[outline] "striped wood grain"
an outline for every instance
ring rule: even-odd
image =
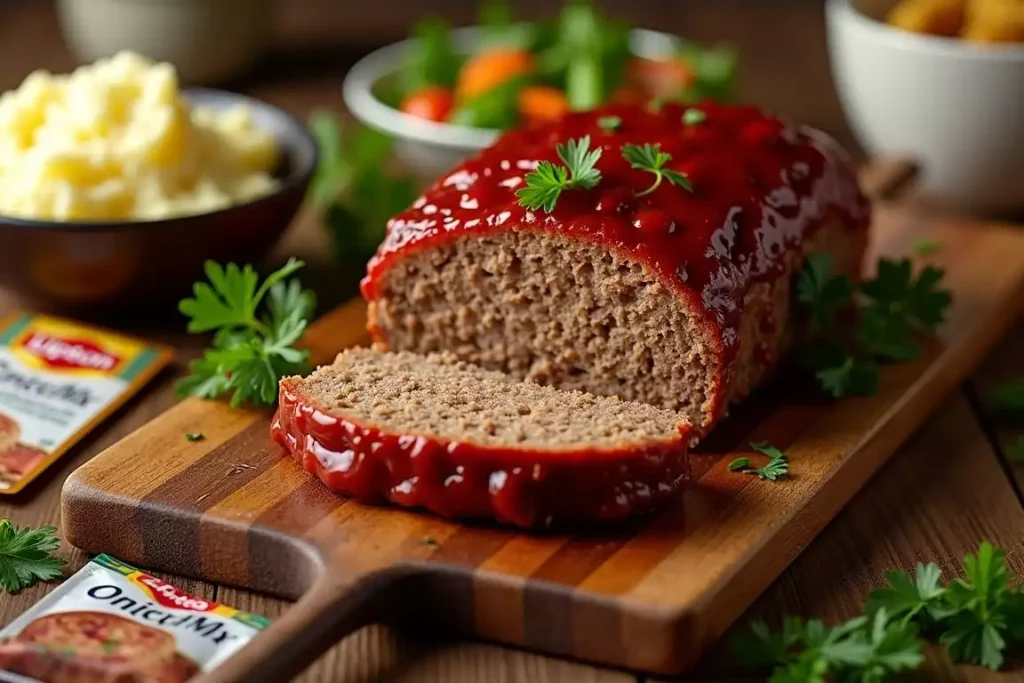
[[[886,368],[878,395],[829,405],[808,403],[788,394],[781,381],[768,388],[719,427],[694,458],[698,483],[662,514],[596,533],[526,535],[492,527],[463,525],[408,511],[364,506],[335,497],[277,452],[267,439],[268,415],[232,411],[217,403],[186,401],[87,464],[69,479],[62,497],[66,538],[85,550],[109,552],[141,565],[302,599],[251,646],[204,680],[277,681],[309,662],[343,634],[378,618],[429,618],[466,633],[557,654],[636,669],[670,673],[686,669],[813,538],[1006,329],[1017,313],[1024,268],[1024,235],[1007,228],[959,222],[921,224],[912,213],[884,207],[875,225],[878,252],[903,255],[916,237],[927,235],[947,242],[947,249],[931,258],[945,267],[956,300],[940,336],[917,362]],[[791,456],[793,478],[781,486],[726,471],[726,465],[751,440],[769,440]],[[318,359],[327,360],[338,348],[362,342],[362,305],[353,302],[311,328],[309,343]],[[189,443],[183,433],[201,430],[208,439]]]

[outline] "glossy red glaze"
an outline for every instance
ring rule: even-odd
[[[514,230],[544,231],[591,241],[644,264],[679,294],[713,339],[725,382],[738,346],[741,308],[745,293],[753,282],[778,277],[786,268],[784,256],[828,220],[838,218],[852,229],[866,229],[870,215],[869,204],[859,189],[852,163],[832,140],[813,130],[791,128],[749,106],[729,106],[710,102],[699,105],[706,120],[689,126],[682,121],[685,105],[668,104],[656,113],[634,105],[609,105],[593,112],[569,114],[557,122],[506,133],[491,147],[438,180],[413,206],[390,221],[387,236],[369,265],[361,290],[369,301],[379,296],[382,278],[393,263],[411,252],[475,233]],[[565,191],[551,214],[522,208],[514,194],[541,159],[559,163],[555,145],[589,134],[592,148],[601,147],[601,181],[595,189]],[[692,192],[663,181],[652,194],[637,196],[655,180],[651,173],[631,168],[619,150],[625,144],[653,143],[673,156],[667,167],[686,174],[694,188]],[[622,124],[614,131],[602,130],[597,121],[604,116],[619,116]]]
[[[415,435],[396,434],[325,412],[298,396],[293,381],[281,381],[279,407],[271,428],[271,438],[286,449],[309,472],[317,475],[330,489],[368,503],[391,502],[403,506],[424,508],[450,518],[493,518],[503,523],[524,527],[568,521],[609,521],[652,510],[674,494],[688,478],[687,435],[681,432],[678,440],[619,450],[541,451],[498,447]]]

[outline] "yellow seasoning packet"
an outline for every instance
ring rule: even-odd
[[[169,348],[68,320],[29,313],[17,313],[0,320],[0,495],[17,493],[103,420],[122,405],[172,359],[173,353]]]

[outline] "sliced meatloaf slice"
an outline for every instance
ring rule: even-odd
[[[369,305],[369,329],[380,347],[424,353],[446,351],[474,364],[553,386],[648,403],[685,414],[698,433],[705,433],[732,403],[745,397],[772,372],[792,337],[791,278],[809,252],[833,252],[838,271],[856,277],[866,244],[869,206],[859,190],[852,165],[836,144],[817,132],[791,128],[753,108],[706,104],[682,120],[686,107],[669,103],[657,111],[615,105],[594,112],[570,114],[558,122],[507,133],[497,143],[436,182],[411,208],[394,218],[362,284]],[[563,190],[551,211],[523,207],[515,193],[541,161],[563,165],[555,147],[573,139],[600,150],[600,181],[590,190]],[[687,177],[676,183],[633,166],[623,157],[623,146],[649,144],[672,156],[665,167]]]
[[[501,373],[483,370],[447,355],[425,356],[358,349],[344,351],[331,366],[320,367],[308,378],[289,377],[281,382],[279,408],[272,427],[272,437],[332,489],[366,502],[387,502],[427,509],[449,517],[493,517],[502,522],[523,527],[563,520],[612,520],[652,509],[676,491],[687,477],[686,439],[689,433],[678,414],[652,406],[516,381]]]

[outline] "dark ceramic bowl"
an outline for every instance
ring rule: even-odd
[[[257,262],[275,244],[299,209],[317,161],[316,144],[302,123],[278,108],[241,94],[205,89],[192,89],[185,91],[192,104],[221,109],[245,103],[252,109],[255,125],[273,133],[281,149],[281,163],[275,174],[281,186],[269,195],[212,212],[154,221],[89,222],[60,222],[0,216],[0,286],[10,289],[38,308],[78,312],[100,310],[106,311],[162,305],[189,293],[193,282],[203,277],[204,260],[243,263]]]

